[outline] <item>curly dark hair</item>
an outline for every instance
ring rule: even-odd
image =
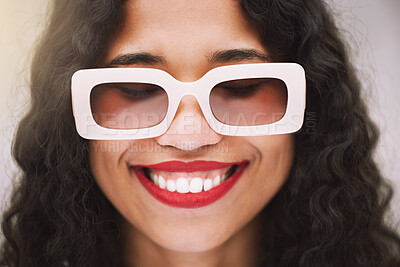
[[[257,27],[274,61],[299,63],[305,68],[307,83],[307,113],[315,117],[315,127],[311,132],[305,127],[295,134],[295,158],[288,180],[276,196],[259,214],[264,220],[258,264],[263,266],[400,266],[400,236],[388,227],[384,219],[392,194],[392,189],[382,177],[372,156],[378,137],[378,131],[368,116],[365,105],[360,96],[360,84],[348,59],[346,49],[325,3],[321,0],[242,0],[240,6]],[[76,132],[71,107],[70,80],[73,73],[78,69],[95,67],[123,20],[123,0],[59,0],[53,1],[50,21],[40,41],[32,64],[31,81],[31,108],[20,123],[13,144],[13,155],[21,170],[21,177],[14,190],[10,205],[3,216],[2,229],[5,238],[1,247],[1,265],[13,266],[120,266],[118,213],[105,197],[93,179],[88,158],[88,141],[81,138]]]

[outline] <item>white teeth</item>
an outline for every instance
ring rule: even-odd
[[[219,185],[221,181],[220,179],[220,175],[219,175],[215,177],[213,181],[213,187],[215,187]]]
[[[187,179],[183,178],[178,178],[176,182],[176,188],[177,192],[182,193],[188,193],[189,191],[189,183]]]
[[[159,181],[158,179],[159,184],[158,185],[161,189],[165,189],[167,185],[167,183],[165,179],[160,175],[159,177],[158,175]]]
[[[153,175],[152,178],[154,184],[158,186],[159,184],[159,177],[157,175]]]
[[[184,177],[181,177],[176,180],[166,180],[163,176],[150,172],[150,177],[153,183],[162,189],[166,189],[171,192],[186,193],[190,192],[193,193],[199,193],[203,191],[208,191],[215,187],[219,185],[226,180],[226,174],[222,175],[218,175],[213,179],[209,178],[205,179],[197,177],[188,179]],[[190,179],[190,183],[189,180]]]
[[[190,183],[190,186],[189,191],[192,193],[198,193],[202,191],[203,189],[203,182],[201,178],[193,178]]]
[[[176,190],[176,185],[174,181],[172,180],[167,180],[167,190],[173,192]]]
[[[207,191],[213,188],[213,183],[211,179],[206,179],[204,182],[204,191]]]

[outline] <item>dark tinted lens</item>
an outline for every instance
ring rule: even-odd
[[[221,122],[225,124],[240,126],[250,126],[270,124],[278,121],[283,117],[286,111],[287,103],[287,89],[286,85],[282,80],[271,78],[252,78],[250,79],[240,79],[223,82],[215,86],[210,93],[210,103],[211,109],[215,117]]]
[[[156,85],[143,83],[106,83],[95,86],[92,90],[90,98],[91,110],[96,122],[103,127],[115,129],[134,129],[147,128],[156,125],[162,121],[167,113],[168,105],[168,96],[164,89]]]

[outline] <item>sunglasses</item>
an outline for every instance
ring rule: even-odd
[[[175,115],[182,97],[186,95],[193,95],[197,100],[204,117],[211,129],[220,134],[234,136],[254,136],[282,134],[296,132],[302,127],[304,115],[306,86],[304,69],[298,63],[255,63],[223,66],[212,69],[197,81],[191,82],[180,82],[166,72],[159,69],[145,68],[103,68],[78,70],[72,77],[72,105],[77,131],[82,138],[94,140],[121,140],[150,138],[162,135],[166,132]]]

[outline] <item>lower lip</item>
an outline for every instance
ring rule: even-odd
[[[246,161],[245,164],[240,164],[239,167],[232,176],[222,183],[208,191],[203,191],[199,193],[185,193],[171,192],[167,190],[160,188],[154,184],[140,171],[136,168],[133,169],[139,180],[146,190],[155,198],[161,202],[167,205],[180,208],[199,208],[210,204],[216,201],[226,194],[234,185],[237,182],[248,165]]]

